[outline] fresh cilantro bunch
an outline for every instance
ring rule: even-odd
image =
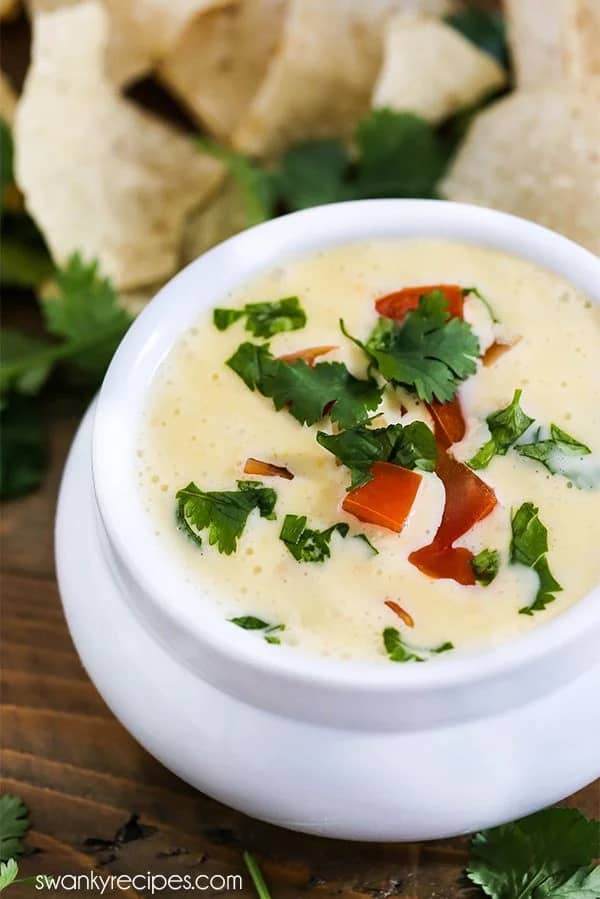
[[[333,534],[337,532],[341,537],[345,538],[350,530],[347,523],[340,522],[320,531],[306,527],[308,517],[286,514],[279,537],[297,562],[322,562],[331,556],[330,544]]]
[[[298,330],[305,326],[307,319],[305,312],[301,306],[297,296],[285,298],[275,301],[247,304],[241,309],[215,308],[213,315],[213,320],[215,325],[219,330],[224,331],[241,318],[246,317],[245,328],[256,337],[268,338],[279,332]]]
[[[205,492],[192,482],[176,493],[177,506],[176,513],[179,525],[198,545],[202,545],[201,531],[208,529],[209,546],[216,544],[219,552],[229,555],[236,551],[238,540],[243,532],[250,513],[255,509],[259,510],[260,516],[271,520],[275,518],[274,510],[277,498],[276,492],[270,488],[265,488],[261,481],[247,481],[239,480],[235,491],[219,491]]]
[[[518,389],[514,394],[512,401],[507,407],[492,414],[486,419],[491,435],[490,440],[482,446],[468,463],[472,469],[481,469],[486,467],[495,455],[505,455],[510,447],[525,433],[534,420],[523,411],[520,405],[522,390]]]
[[[536,596],[532,604],[519,610],[521,614],[531,615],[535,612],[545,609],[547,605],[555,600],[554,594],[562,590],[561,586],[551,574],[547,560],[548,546],[548,531],[539,518],[539,509],[530,502],[524,502],[513,516],[511,521],[512,533],[512,538],[510,546],[510,562],[515,563],[520,563],[533,569],[538,575],[540,583]]]
[[[404,426],[400,424],[393,424],[383,428],[371,428],[364,424],[360,424],[336,434],[330,434],[320,431],[316,434],[318,443],[334,455],[351,470],[351,483],[348,490],[352,490],[369,482],[373,477],[371,470],[373,464],[378,461],[390,462],[411,469],[417,468],[430,472],[434,470],[437,456],[435,438],[430,428],[424,422],[416,421]]]
[[[397,662],[425,662],[433,655],[443,653],[454,649],[454,645],[450,642],[446,642],[435,648],[429,649],[423,649],[412,647],[405,643],[400,632],[395,628],[389,627],[384,629],[382,636],[384,645],[390,661]]]
[[[478,833],[473,839],[467,877],[492,899],[597,899],[600,895],[600,866],[593,863],[600,855],[600,821],[588,820],[579,810],[566,808],[550,808],[515,822]]]
[[[500,553],[496,550],[484,549],[471,560],[471,566],[476,579],[480,583],[484,586],[488,586],[496,577],[498,573],[500,564]]]
[[[23,854],[25,848],[22,840],[30,827],[29,812],[24,803],[19,797],[9,794],[0,796],[0,861],[6,862]]]
[[[365,344],[351,337],[357,345],[363,349],[386,381],[415,390],[420,399],[429,402],[435,399],[443,403],[452,400],[461,382],[476,371],[476,358],[479,353],[479,343],[469,324],[458,317],[450,317],[447,299],[441,291],[433,291],[420,297],[418,309],[408,312],[401,323],[381,317]],[[342,331],[348,336],[342,321]]]
[[[277,410],[287,407],[290,413],[302,424],[312,425],[323,418],[326,410],[333,421],[346,428],[366,419],[371,411],[375,410],[381,401],[382,391],[373,379],[361,380],[352,375],[342,362],[323,362],[310,367],[302,358],[290,363],[273,357],[268,344],[258,345],[247,342],[241,345],[227,362],[228,366],[240,376],[251,390],[257,389],[262,395],[272,399]]]
[[[51,375],[58,370],[81,388],[91,389],[99,383],[117,346],[131,322],[131,316],[119,306],[118,296],[109,281],[99,274],[96,262],[86,263],[75,253],[65,267],[55,272],[55,293],[41,303],[45,326],[54,341],[35,339],[19,332],[5,329],[0,333],[0,403],[3,434],[3,450],[1,461],[0,494],[5,498],[16,496],[36,487],[40,482],[46,462],[46,451],[39,394]]]

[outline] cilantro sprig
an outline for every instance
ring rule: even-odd
[[[254,509],[259,510],[260,516],[271,520],[275,518],[274,510],[278,494],[273,489],[264,487],[260,481],[247,481],[239,480],[235,491],[202,491],[193,481],[176,493],[176,515],[180,528],[199,545],[202,545],[201,531],[207,529],[209,545],[216,544],[219,552],[228,555],[236,551],[238,541],[243,532],[249,516]]]
[[[474,574],[477,581],[484,586],[489,586],[497,576],[500,564],[500,553],[496,550],[484,549],[471,560],[471,566]]]
[[[474,456],[469,460],[468,465],[472,468],[478,470],[486,467],[495,455],[505,455],[510,447],[525,433],[534,420],[523,411],[520,405],[522,390],[517,389],[510,404],[506,407],[491,414],[486,419],[490,432],[490,440],[482,446]]]
[[[522,614],[531,615],[538,611],[544,610],[548,604],[555,600],[555,594],[563,589],[551,573],[547,559],[548,547],[548,530],[539,518],[539,510],[532,502],[524,502],[514,514],[511,521],[512,537],[510,548],[510,563],[519,563],[525,565],[535,571],[539,578],[539,587],[533,602],[518,611]]]
[[[356,489],[372,480],[371,466],[377,461],[389,462],[411,469],[417,468],[431,472],[435,468],[437,453],[434,435],[424,422],[416,421],[404,426],[400,423],[390,425],[384,428],[371,428],[364,424],[360,424],[336,434],[330,434],[320,431],[316,434],[318,443],[334,455],[351,470],[351,483],[347,490]]]
[[[596,899],[600,894],[600,867],[593,862],[600,854],[600,821],[588,820],[580,811],[570,808],[549,808],[515,822],[477,833],[472,841],[470,861],[467,868],[467,877],[481,888],[490,899]]]
[[[290,363],[276,358],[272,355],[268,344],[258,345],[247,342],[241,345],[227,362],[228,366],[240,376],[251,390],[257,389],[262,395],[272,399],[277,410],[287,407],[290,413],[302,424],[312,425],[323,418],[327,409],[331,419],[344,428],[365,420],[381,401],[382,391],[373,379],[361,380],[352,375],[342,362],[323,362],[310,367],[302,358]]]
[[[523,456],[539,462],[543,465],[553,474],[562,473],[563,463],[567,460],[576,457],[580,458],[591,453],[591,449],[562,430],[556,424],[550,424],[550,438],[540,439],[541,429],[537,431],[534,442],[519,445],[515,448],[519,454]]]
[[[321,531],[306,527],[308,517],[286,514],[279,537],[297,562],[324,562],[331,554],[330,542],[334,533],[338,533],[342,538],[346,537],[349,531],[349,525],[343,522],[339,522]]]
[[[25,849],[23,839],[30,826],[29,812],[25,804],[19,797],[7,794],[0,797],[0,861],[6,862],[23,854]]]
[[[213,322],[219,330],[224,331],[241,318],[246,317],[245,328],[256,337],[268,338],[277,333],[302,329],[305,325],[307,320],[305,312],[302,308],[298,297],[293,296],[274,301],[269,301],[247,304],[241,309],[216,308],[213,313]]]
[[[384,629],[382,635],[384,646],[390,661],[403,663],[410,662],[424,662],[434,656],[454,649],[454,645],[450,642],[446,642],[435,648],[425,649],[409,645],[404,640],[397,628],[389,627]]]
[[[420,297],[418,308],[409,312],[401,323],[385,318],[380,318],[367,341],[363,343],[355,338],[350,338],[362,349],[387,381],[415,390],[420,399],[429,402],[435,399],[443,403],[452,400],[461,382],[476,371],[476,358],[479,353],[479,343],[469,324],[461,319],[450,316],[447,299],[442,291],[433,291]],[[344,335],[349,336],[342,321],[341,325]]]

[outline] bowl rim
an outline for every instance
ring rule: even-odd
[[[600,625],[600,585],[556,617],[527,633],[493,647],[439,658],[426,665],[387,665],[380,662],[344,661],[317,658],[282,644],[276,653],[207,610],[189,609],[189,595],[181,602],[173,584],[180,588],[182,572],[145,546],[139,487],[130,474],[144,400],[156,371],[177,337],[197,320],[203,309],[214,306],[224,295],[284,259],[306,256],[312,251],[363,240],[431,238],[483,246],[524,259],[557,273],[600,303],[600,259],[563,236],[528,221],[487,208],[436,200],[385,199],[352,201],[307,209],[266,222],[244,231],[206,252],[169,281],[132,324],[111,362],[100,391],[93,425],[92,472],[97,506],[111,545],[143,596],[141,610],[148,601],[156,605],[163,621],[172,621],[177,632],[187,634],[199,651],[215,655],[225,667],[237,667],[241,678],[254,675],[272,677],[296,686],[356,693],[426,691],[463,686],[504,676],[569,647],[574,647]]]

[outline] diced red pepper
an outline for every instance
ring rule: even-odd
[[[294,475],[286,467],[280,466],[251,457],[249,457],[246,461],[243,469],[244,473],[262,476],[277,476],[289,480],[294,479]]]
[[[360,520],[381,526],[396,532],[401,531],[410,512],[422,479],[420,474],[397,465],[385,462],[375,462],[372,468],[373,480],[347,494],[342,505],[343,509]]]
[[[436,579],[452,579],[463,585],[472,585],[476,583],[475,576],[471,564],[474,555],[469,549],[462,547],[438,548],[435,542],[409,554],[409,561],[425,574]]]
[[[442,403],[434,400],[426,405],[434,420],[435,433],[437,442],[447,447],[463,439],[466,429],[466,425],[459,398],[456,394],[454,399],[448,402]]]
[[[444,484],[446,494],[442,520],[432,543],[410,554],[409,561],[430,577],[451,578],[462,584],[475,584],[475,579],[470,564],[473,554],[466,548],[454,548],[453,543],[489,514],[498,503],[494,491],[467,466],[453,458],[438,441],[438,457],[436,472]]]
[[[412,616],[395,601],[387,598],[383,603],[400,618],[407,627],[414,628],[414,620]]]
[[[408,312],[418,308],[420,297],[433,291],[440,291],[444,293],[448,302],[448,310],[451,317],[463,318],[464,300],[462,289],[459,285],[434,285],[430,286],[423,286],[407,287],[378,299],[375,304],[377,312],[382,316],[396,320],[402,320]]]
[[[325,346],[318,346],[305,349],[278,357],[279,361],[290,363],[294,362],[300,359],[304,360],[309,366],[313,367],[317,358],[338,348],[337,346],[329,345]]]

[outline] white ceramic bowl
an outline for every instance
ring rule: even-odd
[[[531,223],[489,210],[436,201],[375,200],[319,207],[269,222],[240,234],[204,255],[175,277],[137,319],[117,351],[100,392],[91,436],[89,419],[66,471],[57,524],[57,564],[66,610],[80,652],[108,702],[149,749],[186,779],[220,799],[273,822],[329,835],[373,839],[402,839],[441,836],[508,819],[558,799],[600,774],[600,711],[589,697],[600,694],[600,589],[527,635],[490,650],[441,658],[431,665],[393,666],[314,659],[283,645],[276,655],[223,621],[216,608],[199,605],[192,586],[154,538],[138,492],[135,464],[140,417],[153,377],[175,340],[197,319],[201,309],[218,305],[228,292],[281,261],[325,247],[362,239],[429,236],[488,246],[521,257],[556,272],[600,302],[600,260],[570,241]],[[72,548],[75,514],[89,532],[85,552],[97,559],[98,581],[84,578]],[[144,700],[154,679],[169,678],[173,688],[172,710],[152,708]],[[103,602],[111,608],[112,633],[123,651],[102,652],[97,630],[110,625],[102,615]],[[562,736],[567,719],[592,737],[575,752]],[[89,480],[89,441],[94,484],[87,499],[77,499],[75,476]],[[269,738],[259,789],[249,783],[251,770],[259,770],[267,733]],[[82,591],[97,594],[102,582],[104,593],[98,602],[82,598]],[[181,745],[200,738],[195,757]],[[173,722],[175,707],[188,723]],[[189,722],[189,706],[198,709],[196,720]],[[214,746],[214,726],[223,730]],[[404,776],[394,779],[394,762]],[[206,759],[208,749],[219,755]]]

